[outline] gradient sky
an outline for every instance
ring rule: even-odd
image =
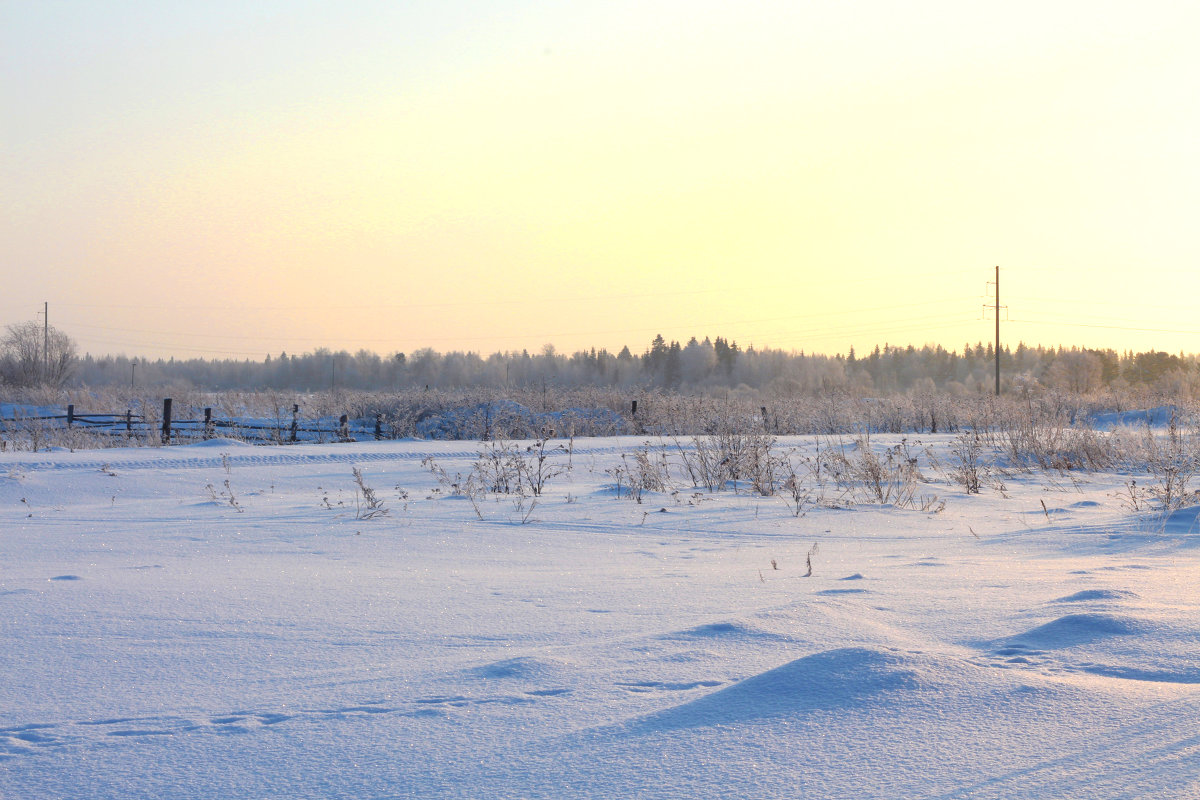
[[[34,319],[48,301],[51,320],[94,354],[250,357],[327,348],[387,352],[605,347],[643,350],[652,337],[726,336],[743,344],[832,353],[883,343],[963,345],[993,337],[993,322],[982,314],[995,264],[1000,266],[1005,341],[1200,352],[1200,236],[1200,11],[1195,3],[1013,2],[536,2],[72,2],[0,0],[0,324]]]

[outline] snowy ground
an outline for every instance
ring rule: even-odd
[[[477,452],[471,443],[391,442],[261,449],[226,441],[172,448],[0,455],[0,797],[694,798],[1195,798],[1200,793],[1200,629],[1196,509],[1165,517],[1130,510],[1118,497],[1129,475],[1014,473],[975,497],[930,471],[926,491],[947,501],[940,514],[882,506],[811,510],[797,518],[781,499],[692,490],[648,495],[642,505],[613,495],[611,469],[640,439],[576,441],[571,473],[555,479],[531,515],[508,498],[489,497],[476,513],[468,499],[447,495],[420,460],[431,453],[448,472],[467,471]],[[387,516],[356,520],[354,465],[389,507]]]

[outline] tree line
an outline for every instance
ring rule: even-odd
[[[532,386],[654,387],[679,391],[707,392],[743,388],[778,394],[844,391],[867,395],[931,391],[970,393],[993,390],[994,351],[990,345],[967,345],[957,352],[939,346],[875,347],[869,354],[825,355],[737,345],[720,338],[670,343],[658,337],[638,356],[625,347],[615,354],[602,348],[560,353],[548,345],[535,354],[524,350],[485,354],[457,351],[440,353],[426,347],[408,354],[317,350],[306,354],[267,356],[263,360],[165,359],[137,362],[123,356],[82,356],[70,380],[81,385],[139,384],[180,385],[211,389],[366,390]],[[1003,389],[1034,383],[1079,394],[1114,386],[1141,385],[1192,395],[1200,386],[1197,357],[1164,353],[1034,347],[1022,345],[1000,352]]]
[[[920,392],[976,393],[993,390],[995,352],[991,344],[966,344],[958,351],[935,345],[897,347],[884,344],[861,356],[852,347],[847,354],[826,355],[741,345],[722,337],[669,341],[659,334],[637,355],[627,345],[615,353],[601,347],[561,354],[549,343],[538,352],[438,352],[426,347],[409,353],[318,349],[309,353],[268,355],[261,359],[150,359],[77,353],[75,342],[61,331],[31,322],[8,326],[0,344],[0,384],[11,386],[174,386],[203,389],[354,390],[380,391],[417,388],[588,387],[651,388],[703,393],[744,389],[774,394],[811,394],[834,391],[868,395]],[[1019,345],[999,352],[1004,389],[1034,384],[1084,394],[1111,387],[1147,386],[1193,397],[1200,389],[1200,358],[1194,355]]]

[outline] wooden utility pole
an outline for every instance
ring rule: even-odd
[[[994,302],[991,309],[995,316],[995,343],[994,347],[995,369],[995,392],[998,397],[1001,393],[1001,384],[1000,379],[1001,367],[1000,313],[1001,307],[999,289],[999,266],[995,266],[995,282],[988,282],[988,285],[994,285]],[[983,318],[986,318],[986,314],[989,309],[986,302],[983,306]]]
[[[999,315],[1000,311],[999,280],[999,268],[998,264],[995,268],[995,363],[995,392],[998,397],[1001,393],[1000,382],[1000,320]]]

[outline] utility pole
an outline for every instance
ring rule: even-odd
[[[1001,351],[1000,330],[1000,312],[1001,308],[999,292],[999,266],[995,266],[995,281],[987,283],[994,286],[994,303],[991,308],[995,316],[995,344],[994,348],[995,368],[995,394],[999,397],[1001,390],[1000,375],[1001,371],[1000,360]],[[986,303],[983,307],[984,318],[989,308]]]
[[[44,301],[44,310],[43,314],[44,318],[43,360],[42,379],[44,383],[49,377],[48,344],[48,301]]]
[[[995,337],[996,341],[995,346],[995,392],[998,397],[1001,393],[1000,384],[1000,321],[999,314],[1000,310],[999,273],[999,268],[998,264],[995,268]]]

